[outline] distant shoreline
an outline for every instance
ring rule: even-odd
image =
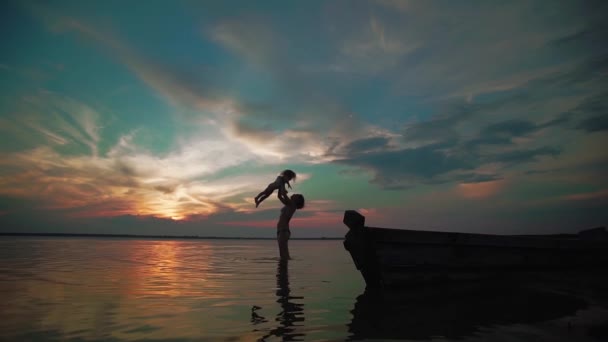
[[[122,238],[166,239],[187,239],[210,240],[275,240],[275,238],[269,237],[230,237],[208,236],[186,236],[164,235],[145,235],[123,234],[95,234],[73,233],[0,233],[0,236],[13,236],[36,237],[85,237]],[[301,237],[299,238],[291,238],[291,240],[343,240],[343,237],[315,237],[309,238]]]

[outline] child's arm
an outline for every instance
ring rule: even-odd
[[[290,184],[289,181],[284,182],[286,183],[289,188],[289,189],[293,189],[292,188]]]
[[[281,202],[285,205],[289,206],[292,203],[290,199],[287,195],[282,193],[279,191],[278,197]]]

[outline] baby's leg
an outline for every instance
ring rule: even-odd
[[[261,193],[261,196],[260,197],[256,199],[256,209],[259,205],[259,204],[267,198],[269,197],[269,195],[265,193]]]
[[[265,191],[263,191],[259,193],[255,198],[256,204],[259,200],[259,198],[261,198],[265,193]]]

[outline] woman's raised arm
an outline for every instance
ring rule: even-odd
[[[292,205],[292,201],[290,199],[287,195],[283,193],[279,193],[278,196],[279,200],[285,205],[288,206]]]

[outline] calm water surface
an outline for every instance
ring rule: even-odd
[[[454,339],[476,341],[597,341],[608,318],[608,311],[585,298],[553,293],[506,293],[499,301],[481,296],[477,304],[469,302],[421,300],[415,292],[399,303],[392,300],[382,300],[364,293],[364,283],[340,241],[290,241],[291,260],[288,265],[278,262],[276,242],[261,240],[172,240],[93,238],[5,238],[0,239],[0,340],[5,341],[256,341],[339,341],[353,339],[386,340],[447,340]],[[502,314],[488,315],[488,305]],[[549,306],[548,310],[535,311],[535,306]]]

